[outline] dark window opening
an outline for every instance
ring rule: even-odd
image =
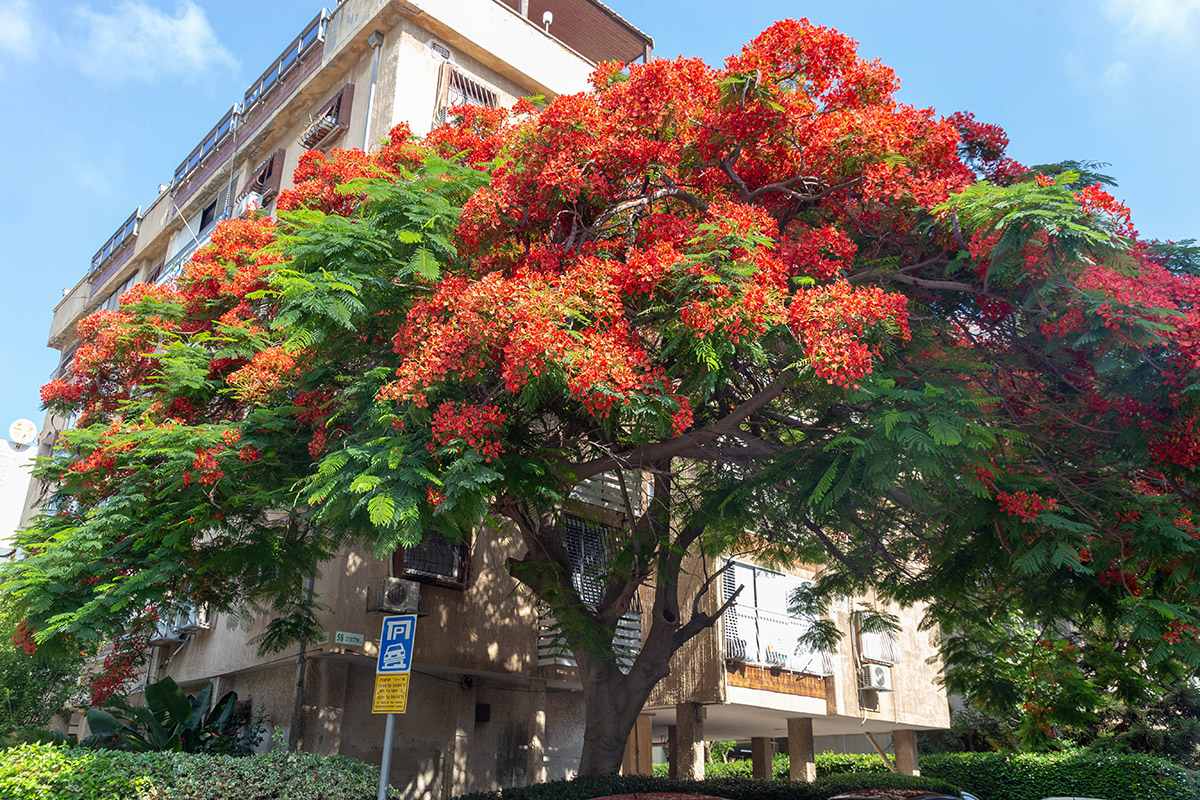
[[[199,227],[202,232],[204,230],[215,221],[216,216],[217,200],[215,200],[204,208],[201,215]]]

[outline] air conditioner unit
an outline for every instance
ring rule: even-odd
[[[860,684],[862,688],[878,691],[893,691],[891,680],[891,669],[885,666],[873,664],[868,664],[862,668]]]
[[[209,630],[212,626],[212,616],[207,607],[194,607],[179,616],[178,621],[178,629],[184,632],[193,632],[201,630]]]
[[[420,599],[420,584],[414,581],[396,578],[385,578],[380,582],[378,598],[376,606],[377,611],[392,613],[413,614],[417,613]]]

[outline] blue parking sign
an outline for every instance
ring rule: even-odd
[[[416,615],[400,615],[384,617],[377,666],[377,674],[408,673],[411,669],[413,644],[415,631]]]

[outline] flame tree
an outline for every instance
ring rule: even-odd
[[[73,376],[44,388],[50,409],[81,412],[79,426],[40,473],[57,488],[46,513],[21,538],[29,557],[4,573],[28,609],[28,630],[42,645],[124,629],[148,609],[185,600],[276,615],[261,643],[271,649],[312,634],[316,621],[300,585],[339,546],[365,540],[382,554],[430,533],[514,536],[521,547],[506,569],[535,597],[551,605],[579,665],[587,716],[581,774],[616,772],[630,726],[674,653],[721,613],[677,591],[688,555],[737,547],[826,565],[811,601],[868,587],[899,603],[925,602],[960,662],[975,642],[1004,643],[1013,611],[1041,626],[1021,667],[1048,680],[1014,681],[1034,733],[1048,731],[1059,696],[1038,687],[1091,680],[1070,640],[1072,620],[1102,627],[1123,644],[1108,656],[1131,673],[1197,663],[1195,471],[1200,459],[1193,380],[1200,339],[1189,250],[1139,241],[1128,214],[1084,164],[1028,170],[1004,157],[1005,134],[962,113],[946,118],[896,102],[894,72],[857,56],[853,40],[831,30],[788,20],[770,28],[716,70],[693,58],[597,69],[593,91],[505,111],[469,107],[418,143],[400,125],[380,152],[307,153],[272,219],[227,221],[172,288],[140,286],[82,323]],[[612,535],[598,603],[579,597],[562,529],[567,497],[579,483],[606,474],[621,480],[629,524]],[[638,591],[649,600],[643,647],[629,672],[618,669],[612,634]],[[646,476],[654,488],[645,512],[639,512],[630,475]]]

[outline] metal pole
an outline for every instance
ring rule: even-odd
[[[387,800],[388,780],[393,744],[395,714],[389,713],[386,719],[383,748],[380,770],[380,776],[377,795],[377,800]]]
[[[374,31],[368,39],[368,44],[374,49],[369,90],[365,117],[362,149],[365,153],[368,149],[369,136],[376,91],[377,76],[381,52],[381,46],[384,40],[384,35],[379,31]]]

